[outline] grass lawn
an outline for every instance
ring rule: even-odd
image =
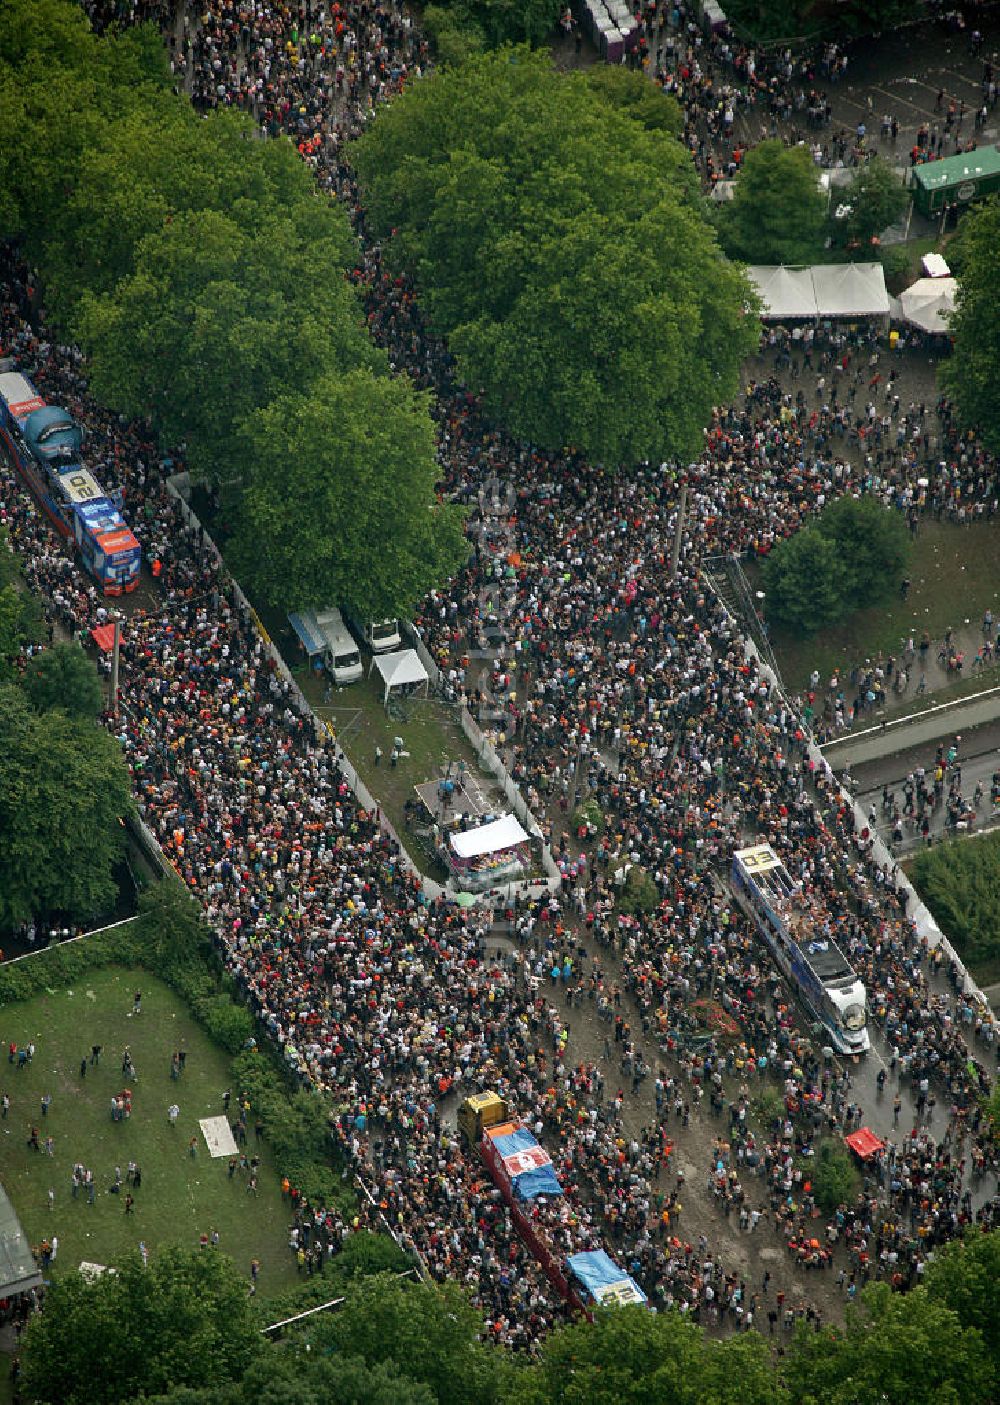
[[[949,625],[959,631],[968,617],[976,627],[989,606],[997,616],[1000,597],[1000,525],[983,522],[967,527],[930,520],[921,522],[909,571],[912,587],[907,601],[895,595],[885,602],[850,614],[843,622],[806,640],[776,626],[772,630],[772,641],[784,681],[792,689],[804,688],[814,667],[826,681],[837,666],[846,675],[853,666],[879,653],[898,652],[907,633],[915,632],[918,641],[925,628],[934,640],[940,640]],[[759,567],[752,566],[746,571],[755,590],[761,583]],[[938,676],[929,669],[931,687]]]
[[[253,1149],[252,1114],[248,1151],[262,1156],[257,1199],[248,1196],[240,1173],[228,1180],[228,1158],[210,1159],[198,1119],[223,1114],[222,1092],[230,1086],[230,1056],[211,1042],[167,986],[146,972],[110,968],[89,973],[74,988],[56,990],[0,1010],[0,1086],[11,1098],[10,1114],[0,1125],[0,1168],[5,1186],[33,1246],[54,1233],[60,1238],[54,1274],[72,1271],[84,1260],[108,1264],[144,1240],[151,1253],[163,1244],[196,1245],[202,1232],[220,1231],[220,1247],[248,1274],[251,1257],[261,1260],[260,1293],[286,1292],[296,1281],[296,1266],[287,1249],[287,1211],[281,1200],[279,1178],[265,1143]],[[132,1084],[132,1117],[116,1124],[110,1117],[110,1099],[124,1087],[120,1056],[128,1043],[139,1078]],[[108,1194],[118,1164],[124,1173],[131,1158],[143,1172],[133,1216],[124,1215],[124,1194]],[[96,1204],[71,1195],[72,1167],[78,1160],[95,1173]],[[7,1059],[7,1047],[12,1039],[19,1047],[35,1041],[34,1060],[20,1073]],[[31,1124],[54,1139],[54,1157],[27,1146]],[[99,1065],[80,1076],[80,1062],[95,1042],[104,1046]],[[187,1050],[186,1068],[178,1081],[171,1079],[171,1054],[181,1046]],[[166,1110],[175,1100],[181,1110],[176,1126],[170,1127]],[[142,989],[142,1015],[132,1017],[134,990]],[[40,1100],[47,1093],[53,1098],[47,1117],[41,1117]],[[196,1158],[189,1155],[188,1143],[193,1134],[199,1139]],[[55,1209],[48,1207],[48,1188],[55,1189]]]
[[[405,721],[387,716],[383,704],[383,688],[377,672],[334,692],[328,705],[322,701],[329,682],[327,675],[317,675],[303,664],[292,668],[296,680],[320,717],[330,722],[344,751],[390,820],[415,862],[428,874],[442,882],[446,876],[442,867],[419,851],[408,838],[404,815],[404,803],[414,797],[414,786],[442,775],[449,761],[464,760],[469,771],[488,789],[491,779],[481,769],[451,707],[435,699],[407,699]],[[392,768],[389,760],[395,736],[401,736],[409,753]],[[498,806],[507,807],[501,789],[495,786]],[[374,764],[376,745],[383,753],[380,765]]]

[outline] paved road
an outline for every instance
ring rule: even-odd
[[[888,774],[906,775],[907,766],[900,772],[895,757],[929,751],[932,757],[940,740],[949,741],[957,735],[966,737],[991,727],[1000,727],[1000,687],[990,687],[966,700],[945,701],[934,705],[914,719],[891,719],[826,743],[822,749],[831,766],[839,772],[848,767],[856,776],[868,767],[866,763],[876,763],[880,770],[888,768]]]
[[[961,834],[973,834],[1000,824],[1000,808],[995,808],[990,801],[991,780],[994,773],[1000,769],[1000,753],[995,749],[967,760],[961,767],[961,784],[963,797],[972,802],[977,782],[982,782],[985,794],[976,811],[976,822],[968,829],[957,832]],[[891,844],[892,825],[882,811],[882,785],[879,783],[859,793],[858,798],[866,815],[874,804],[876,815],[876,827],[879,833],[897,854],[905,855],[917,849],[922,842],[918,831],[904,824],[904,838],[901,844]],[[936,840],[946,837],[955,837],[946,828],[946,803],[942,804],[931,816],[931,837]],[[903,801],[901,781],[908,772],[904,771],[898,778],[886,778],[886,783],[895,794],[901,808]],[[916,765],[923,765],[928,773],[935,763],[935,749],[931,748],[922,754]]]

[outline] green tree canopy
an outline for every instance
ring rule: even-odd
[[[94,665],[78,644],[60,643],[33,656],[29,661],[23,675],[22,686],[35,709],[40,712],[61,708],[72,716],[94,719],[104,708],[104,691]]]
[[[11,680],[17,676],[16,662],[25,645],[41,641],[42,633],[42,619],[41,610],[36,597],[19,589],[14,584],[0,585],[0,682]]]
[[[849,238],[866,244],[899,219],[907,207],[909,196],[889,162],[880,157],[875,156],[857,170],[851,182],[842,194],[843,203],[850,205],[851,210],[845,221],[846,231]]]
[[[844,606],[844,566],[837,546],[813,525],[798,531],[775,546],[765,561],[763,575],[766,594],[766,611],[768,618],[803,634],[813,633],[831,623],[842,614]]]
[[[563,8],[562,0],[440,0],[441,5],[450,11],[455,27],[471,34],[474,40],[495,47],[510,43],[526,43],[537,46],[545,42],[554,29]]]
[[[783,1371],[794,1405],[938,1405],[980,1405],[994,1396],[989,1381],[994,1380],[978,1330],[963,1326],[956,1313],[921,1287],[906,1295],[894,1294],[886,1284],[875,1284],[866,1289],[862,1308],[850,1311],[846,1330],[829,1328],[819,1333],[802,1331],[788,1353]]]
[[[729,255],[754,263],[776,263],[797,264],[811,262],[822,249],[827,202],[817,183],[817,168],[806,146],[787,147],[777,139],[765,141],[746,154],[731,203],[721,208],[717,218],[722,243]]]
[[[73,1273],[58,1279],[49,1292],[44,1313],[32,1318],[21,1345],[22,1373],[19,1388],[23,1399],[35,1405],[121,1405],[125,1401],[183,1386],[201,1387],[208,1381],[220,1383],[242,1378],[262,1346],[245,1284],[226,1256],[173,1248],[159,1251],[145,1268],[137,1253],[118,1266],[118,1271],[90,1282]]]
[[[902,514],[868,494],[857,498],[848,494],[835,499],[824,507],[816,523],[818,531],[837,548],[844,570],[843,586],[845,603],[851,609],[871,604],[884,597],[898,584],[911,553],[911,541]]]
[[[379,1276],[353,1282],[343,1307],[334,1315],[317,1321],[306,1333],[314,1351],[330,1348],[348,1357],[359,1358],[370,1366],[383,1364],[412,1381],[424,1384],[441,1405],[487,1405],[502,1398],[513,1368],[501,1354],[478,1341],[483,1321],[456,1283],[431,1286]]]
[[[202,476],[224,481],[243,477],[242,446],[236,441],[242,421],[285,391],[307,384],[319,374],[363,367],[388,373],[387,361],[367,337],[359,301],[343,272],[355,248],[341,212],[313,199],[270,214],[253,229],[214,209],[185,213],[141,243],[134,272],[105,297],[84,297],[79,332],[93,359],[92,389],[125,414],[150,416],[165,446],[186,441],[192,468]]]
[[[408,613],[423,594],[461,564],[466,554],[460,508],[434,502],[434,484],[438,474],[434,436],[425,397],[403,378],[378,377],[360,369],[345,376],[324,376],[308,392],[283,395],[248,420],[242,437],[248,485],[242,501],[233,559],[242,575],[265,600],[285,610],[344,601],[372,618]]]
[[[753,297],[743,273],[723,260],[703,216],[690,156],[671,135],[672,115],[625,80],[557,74],[546,56],[518,49],[482,55],[418,84],[381,113],[352,152],[369,213],[396,263],[414,272],[430,322],[447,337],[465,383],[483,392],[488,411],[518,434],[549,448],[573,446],[610,465],[691,455],[698,451],[711,408],[734,391],[741,359],[757,344]]]
[[[683,132],[684,118],[679,102],[656,84],[651,83],[645,73],[603,64],[586,69],[585,78],[590,90],[648,130],[665,132],[677,137]]]
[[[814,522],[777,544],[764,565],[764,579],[767,595],[766,608],[769,618],[807,635],[833,622],[845,612],[875,603],[898,584],[912,548],[902,514],[869,496],[845,495],[830,502]]]
[[[659,1405],[786,1405],[787,1396],[771,1370],[767,1344],[755,1334],[721,1343],[709,1339],[701,1328],[675,1312],[651,1313],[647,1309],[631,1307],[601,1312],[593,1323],[581,1322],[557,1330],[544,1342],[539,1362],[517,1386],[517,1399],[526,1398],[530,1405]]]
[[[872,33],[913,18],[912,0],[840,0],[834,9],[812,0],[729,0],[726,14],[755,40],[772,42],[789,41],[822,33],[825,38]]]
[[[969,839],[921,849],[914,858],[913,879],[921,897],[964,960],[974,962],[993,961],[1000,953],[1000,834],[994,832]]]
[[[819,1145],[815,1159],[803,1169],[812,1187],[817,1204],[831,1216],[840,1205],[852,1203],[859,1184],[857,1172],[846,1147],[836,1142],[824,1141]]]
[[[41,912],[64,912],[82,920],[109,908],[117,892],[111,871],[125,846],[121,821],[132,805],[128,772],[118,744],[100,727],[59,710],[35,714],[20,687],[0,686],[0,893],[0,928],[8,927]]]
[[[67,220],[67,203],[84,162],[104,151],[109,129],[147,102],[152,102],[172,84],[162,44],[150,25],[94,37],[80,8],[66,0],[6,0],[0,11],[0,105],[7,140],[0,144],[0,187],[2,191],[0,234],[24,236],[33,261],[44,267],[49,240],[53,240],[57,258],[63,240],[76,238],[76,216]]]
[[[969,1230],[964,1240],[955,1242],[936,1252],[926,1271],[924,1282],[929,1295],[955,1313],[962,1327],[978,1329],[989,1356],[995,1381],[1000,1381],[1000,1230],[985,1234],[978,1230]]]
[[[391,1365],[368,1364],[354,1357],[325,1358],[311,1352],[306,1346],[293,1345],[272,1346],[238,1381],[199,1387],[184,1386],[153,1397],[142,1396],[144,1405],[436,1405],[437,1398],[426,1385],[409,1380]]]
[[[994,198],[963,216],[961,227],[962,262],[958,280],[957,307],[950,326],[955,343],[952,355],[940,365],[940,382],[953,401],[964,426],[975,429],[993,453],[1000,453],[1000,320],[997,316],[997,290],[1000,286],[1000,199]]]
[[[57,226],[47,234],[42,264],[48,285],[59,290],[61,305],[74,310],[84,292],[106,293],[132,271],[144,237],[167,229],[183,212],[221,211],[248,236],[302,203],[326,210],[344,252],[352,245],[342,213],[316,197],[309,169],[287,141],[256,142],[249,119],[222,109],[202,118],[171,92],[149,92],[145,100],[102,128],[100,140],[85,152],[77,168]],[[282,274],[280,255],[276,250],[273,269],[276,279]],[[342,265],[339,258],[330,269],[335,277]]]

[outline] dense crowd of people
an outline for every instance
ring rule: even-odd
[[[30,305],[27,271],[6,253],[0,298],[0,349],[82,420],[103,481],[118,488],[147,557],[162,562],[155,608],[128,614],[122,637],[122,709],[108,723],[122,743],[142,816],[207,916],[235,981],[296,1075],[329,1098],[339,1151],[372,1189],[382,1215],[432,1274],[468,1284],[495,1340],[529,1349],[563,1311],[559,1298],[517,1234],[498,1190],[460,1144],[444,1108],[468,1092],[495,1087],[549,1149],[567,1195],[534,1211],[555,1259],[604,1242],[652,1297],[711,1325],[788,1327],[804,1315],[815,1321],[808,1271],[840,1265],[846,1293],[873,1275],[913,1283],[932,1248],[969,1221],[1000,1223],[1000,1201],[970,1190],[997,1172],[976,1111],[996,1045],[993,1021],[940,979],[941,956],[918,937],[895,873],[871,859],[871,836],[813,751],[801,719],[761,668],[700,572],[707,555],[765,551],[832,495],[865,486],[914,516],[997,512],[997,464],[955,428],[948,404],[902,406],[892,389],[894,364],[872,333],[824,327],[805,339],[766,338],[776,371],[715,416],[690,482],[679,573],[670,570],[678,491],[672,473],[650,466],[614,479],[577,458],[519,444],[483,420],[475,397],[454,383],[447,351],[424,330],[412,287],[386,273],[370,241],[342,147],[373,109],[426,64],[424,44],[397,0],[293,6],[262,0],[209,0],[177,30],[170,5],[136,0],[124,16],[164,22],[175,66],[200,106],[235,105],[254,113],[268,132],[290,132],[323,185],[352,207],[362,244],[355,275],[373,336],[389,347],[395,365],[435,391],[445,490],[471,505],[469,564],[421,607],[416,623],[459,698],[469,698],[468,654],[490,629],[511,699],[499,738],[565,872],[564,889],[517,914],[514,950],[494,950],[488,911],[431,898],[348,786],[335,743],[301,712],[206,538],[182,520],[150,441],[92,402],[79,352],[50,342]],[[885,1028],[893,1079],[913,1086],[918,1117],[879,1160],[856,1203],[842,1205],[820,1235],[801,1163],[818,1135],[858,1124],[848,1073],[808,1039],[750,924],[721,882],[733,849],[752,838],[770,842],[868,986],[871,1020]],[[86,641],[107,607],[8,468],[0,472],[0,517],[54,628]],[[672,1154],[692,1118],[718,1125],[704,1187],[720,1218],[752,1235],[764,1219],[788,1247],[795,1294],[744,1275],[686,1227],[684,1177]],[[574,1006],[586,1003],[606,1034],[603,1062],[571,1054]],[[622,875],[635,866],[656,885],[652,912],[630,916],[618,902]],[[625,1092],[655,1075],[657,1119],[630,1132]],[[600,835],[573,833],[570,810],[592,796],[605,820]],[[936,1142],[925,1123],[931,1088],[952,1108],[945,1140]],[[817,392],[783,393],[776,370],[787,362],[816,377]],[[754,1130],[751,1102],[765,1086],[779,1096],[767,1135]],[[696,1001],[723,1014],[729,1038],[699,1023]],[[781,76],[760,70],[761,102],[779,101]],[[307,1247],[308,1206],[297,1211],[295,1255]],[[832,83],[846,60],[825,50],[820,71]],[[324,1251],[340,1231],[321,1208]],[[121,7],[92,3],[105,21]]]

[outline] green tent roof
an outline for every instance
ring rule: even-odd
[[[1000,175],[1000,151],[994,145],[919,165],[913,168],[913,179],[929,192],[950,188],[971,180],[978,180],[988,176]]]

